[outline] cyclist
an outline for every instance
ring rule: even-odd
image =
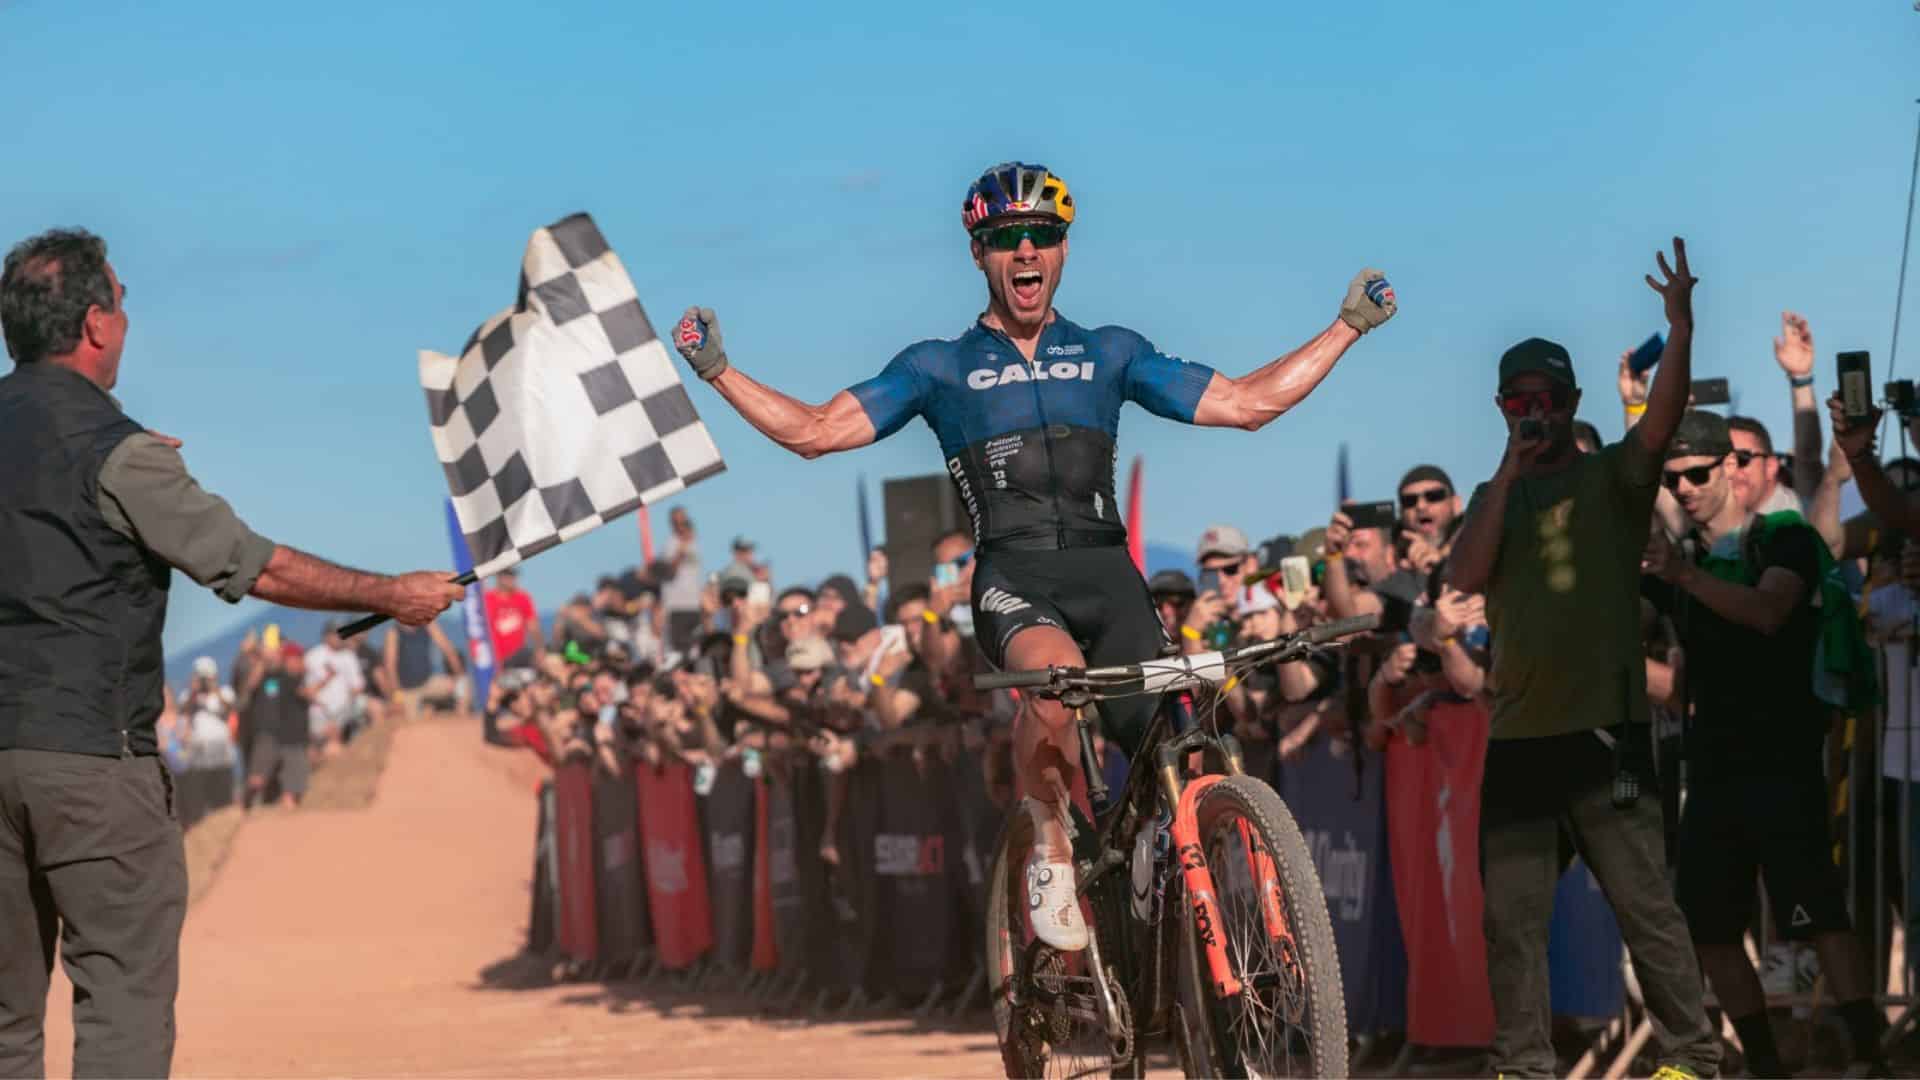
[[[1159,416],[1197,425],[1258,429],[1303,400],[1361,335],[1387,321],[1397,306],[1382,272],[1365,269],[1351,280],[1334,322],[1305,344],[1239,379],[1163,354],[1139,333],[1115,325],[1086,329],[1053,309],[1077,209],[1065,181],[1042,165],[1010,162],[986,170],[967,190],[960,214],[988,292],[987,308],[961,337],[911,344],[874,377],[814,406],[759,383],[728,362],[714,311],[690,307],[675,332],[675,345],[697,373],[761,433],[806,458],[868,445],[921,416],[937,436],[951,476],[971,518],[979,556],[971,594],[976,639],[991,662],[1005,670],[1131,662],[1156,655],[1166,640],[1145,584],[1127,554],[1125,522],[1114,494],[1115,437],[1121,404],[1131,399]],[[1068,711],[1057,703],[1028,698],[1014,727],[1015,776],[1035,818],[1036,841],[1025,871],[1033,929],[1047,944],[1067,952],[1085,947],[1087,931],[1075,899],[1065,802],[1077,774],[1077,739]],[[1154,706],[1144,695],[1128,705],[1105,705],[1108,732],[1131,756]]]

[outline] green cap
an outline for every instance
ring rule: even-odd
[[[1700,410],[1689,410],[1683,417],[1665,452],[1666,460],[1682,457],[1699,456],[1722,458],[1733,451],[1727,419],[1716,414]]]
[[[1577,386],[1573,367],[1567,350],[1557,343],[1536,337],[1527,339],[1510,348],[1501,358],[1499,370],[1499,385],[1504,388],[1513,378],[1525,373],[1539,373],[1555,380],[1572,390]]]

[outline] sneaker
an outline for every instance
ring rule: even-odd
[[[1069,861],[1050,860],[1037,853],[1029,857],[1025,869],[1030,923],[1037,937],[1048,945],[1063,952],[1076,952],[1084,949],[1088,942],[1088,932],[1076,894],[1073,867]]]

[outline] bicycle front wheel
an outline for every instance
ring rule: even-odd
[[[1009,1078],[1138,1077],[1145,1059],[1128,1045],[1117,1049],[1095,999],[1094,977],[1106,978],[1115,1005],[1124,1011],[1129,1005],[1123,989],[1109,973],[1092,973],[1089,952],[1061,953],[1033,939],[1028,929],[1024,868],[1032,842],[1032,826],[1025,810],[1017,805],[1011,811],[989,875],[985,943],[988,986],[1004,1068]],[[1131,1042],[1131,1017],[1123,1015],[1119,1021]],[[1097,935],[1102,928],[1096,923],[1088,928]]]
[[[1339,962],[1324,896],[1306,841],[1283,801],[1266,783],[1245,775],[1225,778],[1211,786],[1197,801],[1198,830],[1213,879],[1222,924],[1216,931],[1232,972],[1243,986],[1239,994],[1219,998],[1207,978],[1208,966],[1188,908],[1181,938],[1185,954],[1178,965],[1186,1048],[1182,1064],[1214,1075],[1244,1077],[1345,1077],[1348,1071],[1347,1026]]]

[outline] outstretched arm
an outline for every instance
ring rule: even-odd
[[[1196,425],[1257,430],[1304,400],[1332,370],[1335,364],[1361,334],[1344,322],[1337,321],[1305,344],[1238,379],[1215,372],[1201,399],[1193,417]]]
[[[732,367],[722,346],[720,326],[712,308],[688,308],[675,331],[675,346],[700,377],[710,383],[733,408],[756,429],[785,448],[811,460],[824,454],[868,445],[877,438],[876,426],[859,398],[844,390],[822,405],[810,405],[763,384]]]
[[[737,368],[730,367],[711,382],[715,389],[755,428],[786,449],[811,460],[824,454],[866,446],[875,440],[875,430],[863,407],[850,392],[843,390],[823,405],[810,405],[756,381]]]
[[[1256,430],[1304,400],[1330,372],[1337,361],[1362,334],[1390,319],[1398,308],[1394,292],[1381,270],[1364,270],[1351,281],[1335,322],[1307,343],[1247,375],[1235,378],[1214,373],[1194,413],[1193,424]]]

